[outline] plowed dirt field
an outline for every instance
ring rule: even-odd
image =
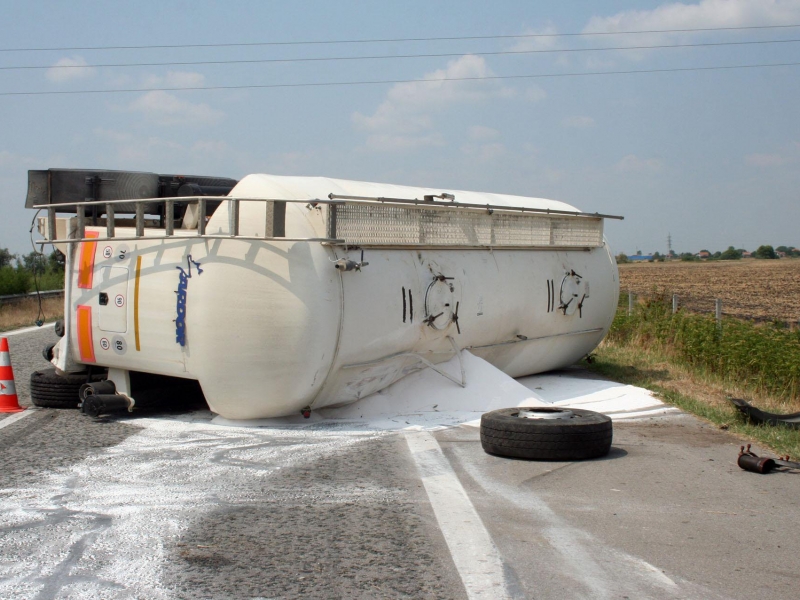
[[[680,306],[692,311],[713,313],[715,309],[715,298],[721,298],[725,315],[762,321],[773,320],[794,323],[800,322],[800,259],[760,260],[748,259],[736,261],[640,263],[619,265],[621,292],[631,291],[640,296],[659,294],[678,294]]]

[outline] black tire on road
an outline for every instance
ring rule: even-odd
[[[57,375],[54,368],[36,371],[31,374],[30,387],[31,401],[36,406],[50,408],[77,408],[80,401],[79,392],[80,386],[88,380],[86,374],[70,374],[66,376]]]
[[[480,433],[482,447],[488,453],[501,456],[540,460],[552,460],[556,461],[581,460],[605,456],[610,451],[612,439],[612,423],[610,417],[593,411],[578,409],[563,409],[555,408],[534,409],[541,412],[567,416],[567,411],[573,415],[569,418],[560,419],[532,418],[524,418],[519,416],[520,411],[526,408],[509,408],[492,411],[482,415]]]

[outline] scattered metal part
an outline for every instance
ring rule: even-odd
[[[729,401],[743,414],[744,414],[751,423],[773,425],[783,425],[795,429],[800,429],[800,412],[789,414],[779,414],[766,412],[754,407],[744,400],[736,398],[729,398]]]
[[[83,413],[91,417],[98,417],[113,412],[118,412],[125,411],[132,412],[134,404],[133,400],[126,396],[119,394],[97,394],[95,395],[88,395],[82,404],[81,409]]]
[[[762,474],[766,474],[773,470],[783,468],[800,471],[800,463],[789,460],[789,455],[775,459],[767,457],[760,457],[751,451],[751,443],[746,446],[741,446],[739,455],[737,461],[738,466],[745,470]]]

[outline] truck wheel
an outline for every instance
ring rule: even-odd
[[[57,375],[54,369],[46,369],[42,371],[35,371],[31,374],[30,387],[31,401],[35,406],[51,408],[77,408],[80,401],[79,390],[82,384],[86,382],[86,374],[70,374],[66,376]]]
[[[605,456],[610,450],[612,439],[612,423],[610,418],[594,411],[553,407],[520,408],[498,409],[484,414],[481,419],[480,434],[482,447],[488,454],[537,460],[581,460]]]

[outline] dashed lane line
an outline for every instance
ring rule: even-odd
[[[502,600],[509,597],[504,578],[503,563],[497,548],[433,434],[429,432],[407,432],[405,437],[427,493],[437,520],[457,569],[470,599],[483,599]]]
[[[0,429],[8,426],[22,419],[28,415],[33,414],[36,410],[29,408],[21,412],[12,414],[10,416],[6,417],[0,421]]]

